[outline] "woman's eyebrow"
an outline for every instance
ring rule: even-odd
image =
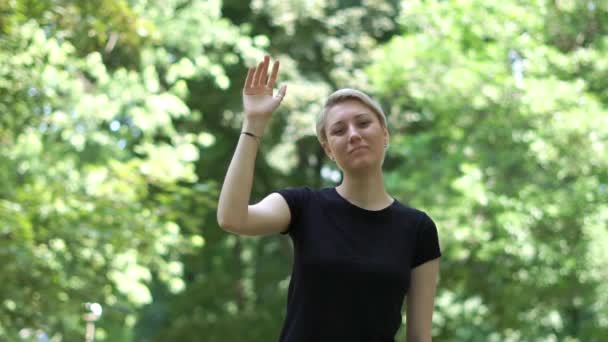
[[[362,116],[366,116],[370,114],[368,113],[362,113],[355,115],[354,118],[358,118]],[[339,120],[335,122],[330,126],[332,127],[343,122],[345,120]]]

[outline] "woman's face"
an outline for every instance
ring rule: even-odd
[[[367,106],[358,100],[350,99],[332,106],[327,114],[325,126],[327,141],[323,146],[327,154],[334,157],[337,164],[343,169],[360,169],[376,165],[381,166],[384,158],[384,145],[388,143],[388,131],[381,123],[376,114]]]

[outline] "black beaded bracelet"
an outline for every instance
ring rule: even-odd
[[[260,141],[259,137],[258,137],[255,135],[249,132],[244,131],[242,132],[241,133],[241,134],[245,134],[254,138],[255,138],[259,145]]]

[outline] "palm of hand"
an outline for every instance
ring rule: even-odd
[[[243,103],[245,114],[249,117],[267,117],[278,107],[285,94],[286,86],[283,85],[275,97],[273,94],[273,90],[277,77],[279,66],[279,62],[275,61],[271,74],[269,79],[267,76],[269,61],[269,57],[265,56],[264,60],[260,62],[257,68],[250,68],[247,77],[243,91]]]
[[[272,95],[273,92],[272,89],[265,88],[263,89],[256,88],[248,91],[244,90],[243,95],[243,103],[245,112],[251,115],[262,115],[270,113],[274,111],[278,107],[279,103]]]

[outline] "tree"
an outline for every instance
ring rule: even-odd
[[[478,340],[593,340],[605,335],[608,303],[605,293],[606,259],[602,252],[608,245],[606,193],[607,169],[605,146],[608,135],[604,76],[600,82],[597,73],[605,73],[605,68],[598,67],[606,51],[601,23],[606,23],[608,8],[598,3],[582,6],[572,2],[492,2],[471,0],[458,2],[409,2],[400,19],[403,32],[378,52],[375,63],[369,70],[374,86],[393,106],[391,113],[397,135],[392,144],[393,156],[399,159],[399,166],[389,176],[390,184],[417,205],[427,208],[438,219],[444,252],[435,328],[439,339]]]
[[[403,202],[424,209],[437,221],[444,254],[434,327],[438,340],[601,339],[607,325],[606,264],[608,210],[606,206],[607,68],[605,64],[607,9],[603,2],[547,1],[338,1],[155,1],[17,1],[0,3],[0,165],[0,255],[4,263],[0,335],[15,339],[20,328],[40,328],[58,338],[77,341],[84,334],[83,302],[98,301],[105,308],[96,337],[113,341],[195,340],[218,341],[235,340],[256,341],[277,339],[284,314],[291,253],[288,237],[245,238],[223,232],[215,221],[217,195],[239,135],[242,120],[240,95],[247,68],[267,53],[281,60],[281,81],[289,82],[288,94],[262,140],[252,197],[253,203],[277,188],[300,185],[331,186],[340,179],[336,167],[325,158],[314,134],[314,121],[325,96],[339,87],[356,87],[379,97],[389,116],[391,142],[384,168],[389,192]]]
[[[195,134],[174,124],[179,119],[193,115],[182,99],[185,85],[178,78],[168,83],[160,79],[157,68],[176,68],[163,49],[156,49],[151,41],[139,45],[128,40],[129,35],[146,35],[146,22],[134,29],[99,26],[100,20],[108,16],[132,17],[128,23],[141,21],[124,3],[115,3],[116,7],[93,7],[88,3],[39,3],[38,11],[23,13],[28,2],[14,2],[0,38],[0,106],[3,113],[0,126],[1,148],[0,217],[3,223],[0,253],[5,263],[2,293],[4,309],[0,315],[0,334],[14,339],[21,328],[42,329],[52,336],[74,341],[85,333],[81,316],[84,302],[99,301],[104,307],[104,319],[99,322],[98,337],[116,340],[130,337],[129,327],[135,323],[136,308],[153,300],[148,285],[156,278],[172,293],[184,290],[181,257],[202,246],[205,240],[186,218],[181,218],[178,198],[198,203],[208,201],[214,188],[211,183],[197,182],[193,167],[200,151],[212,143],[212,136],[205,132]],[[125,42],[114,42],[116,54],[97,53],[98,45],[88,46],[83,34],[105,34],[116,28]],[[60,13],[78,14],[93,21],[63,21]],[[123,54],[134,49],[143,60],[124,60]],[[108,45],[112,39],[111,32],[102,39]],[[204,67],[215,70],[218,65],[209,63]]]

